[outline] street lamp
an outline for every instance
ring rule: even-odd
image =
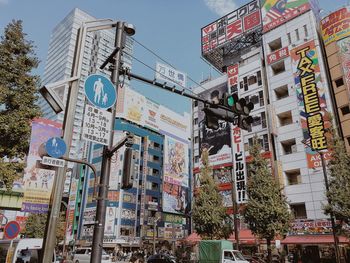
[[[318,153],[320,156],[322,167],[323,174],[324,178],[324,181],[326,189],[326,195],[328,204],[331,206],[331,201],[328,196],[329,188],[326,165],[324,157],[324,152],[319,150],[314,149],[308,144],[307,144],[306,140],[302,140],[301,142],[312,150]],[[336,228],[335,219],[332,209],[330,212],[330,217],[334,242],[335,251],[336,261],[338,263],[340,262],[339,243],[338,238],[336,234]]]

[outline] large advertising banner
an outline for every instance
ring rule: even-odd
[[[323,40],[325,45],[326,45],[344,38],[350,35],[350,7],[344,7],[332,13],[321,20],[321,31]]]
[[[116,217],[116,207],[107,206],[106,216],[105,223],[104,235],[110,236],[114,236],[115,221]]]
[[[67,222],[66,227],[67,225],[66,232],[66,241],[68,242],[73,239],[73,234],[74,222],[75,214],[76,202],[78,186],[79,180],[74,177],[71,180],[71,184],[69,194],[69,198],[67,216]]]
[[[232,158],[230,136],[230,126],[227,122],[223,121],[219,121],[220,126],[218,130],[213,130],[206,127],[205,122],[205,114],[203,110],[204,104],[200,102],[198,104],[198,112],[199,134],[199,138],[200,156],[204,149],[209,150],[209,162],[211,166],[224,165],[222,164],[232,163]],[[228,90],[226,82],[198,94],[198,96],[203,99],[211,101],[220,99]]]
[[[144,138],[143,149],[144,149],[143,154],[143,158],[142,175],[141,190],[140,188],[141,193],[140,210],[140,225],[144,225],[145,216],[146,188],[146,181],[148,170],[148,147],[149,141],[148,137],[146,137]]]
[[[163,211],[166,212],[182,214],[185,213],[185,212],[188,205],[187,199],[188,201],[188,188],[178,185],[165,182],[163,184]]]
[[[201,46],[202,54],[208,53],[210,51],[226,44],[233,40],[238,38],[245,34],[260,28],[261,24],[260,5],[259,0],[255,0],[237,9],[223,17],[206,26],[201,29]]]
[[[349,96],[350,94],[350,37],[343,39],[338,41],[337,44],[339,48],[339,54],[338,52],[341,61],[342,67],[344,74],[343,76],[345,80]]]
[[[189,187],[189,168],[188,170],[189,165],[188,144],[165,135],[164,146],[164,164],[163,162],[164,170],[164,181],[173,184],[180,185],[185,187]]]
[[[263,27],[263,33],[271,30],[302,14],[306,12],[311,8],[308,0],[262,0],[261,3],[262,7],[262,11],[261,11]]]
[[[219,191],[219,193],[222,197],[223,206],[226,207],[231,207],[233,206],[232,197],[232,191],[230,190],[225,190],[223,191]]]
[[[39,168],[41,158],[39,155],[38,151],[41,144],[46,142],[51,137],[61,137],[61,124],[45,119],[39,118],[32,121],[32,131],[28,157],[27,158],[27,165],[24,172],[23,180],[25,189],[22,206],[22,212],[39,213],[47,213],[49,206],[49,202],[51,194],[52,186],[54,182],[55,170],[51,170]]]
[[[299,110],[300,112],[300,122],[303,132],[304,141],[311,146],[305,148],[307,156],[308,164],[308,168],[316,168],[321,166],[319,155],[316,151],[327,149],[327,142],[325,133],[325,129],[330,127],[330,124],[326,102],[325,93],[325,87],[322,80],[316,47],[314,41],[311,41],[299,46],[291,51],[292,66],[294,70],[294,77]],[[330,157],[327,153],[324,158],[327,159]]]

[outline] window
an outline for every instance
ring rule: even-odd
[[[297,152],[296,142],[295,139],[289,139],[291,140],[286,140],[281,142],[282,150],[283,150],[283,154],[286,155],[291,154]]]
[[[251,75],[250,77],[249,75],[248,81],[248,85],[252,85],[257,83],[257,76],[255,75]]]
[[[248,89],[248,78],[246,77],[243,78],[243,83],[244,91],[247,91]]]
[[[291,37],[290,33],[287,33],[288,43],[290,46],[291,42]]]
[[[300,169],[295,169],[297,170],[293,170],[285,171],[285,173],[288,183],[288,185],[293,185],[300,184],[301,182],[301,178]]]
[[[258,71],[257,73],[257,77],[258,85],[261,86],[262,84],[262,82],[261,71]]]
[[[307,217],[305,205],[305,203],[301,203],[303,204],[291,204],[290,207],[294,215],[294,218],[297,219],[306,219]]]
[[[276,100],[279,100],[285,98],[289,96],[288,85],[284,85],[284,86],[279,87],[275,89],[274,90],[276,96]]]
[[[193,139],[196,139],[194,141],[195,143],[199,143],[199,137],[197,136]]]
[[[337,88],[338,87],[345,85],[344,84],[343,78],[342,77],[334,81]]]
[[[257,116],[253,118],[253,121],[252,126],[257,126],[261,124],[261,118],[258,116]]]
[[[349,114],[350,113],[350,109],[349,106],[344,106],[340,108],[343,115],[343,116]]]
[[[264,106],[264,100],[263,95],[263,91],[259,91],[259,98],[260,106]]]
[[[158,184],[153,182],[151,184],[151,190],[156,191],[158,190]]]
[[[305,25],[303,26],[305,37],[308,37],[308,34],[307,25]]]
[[[279,38],[273,41],[268,44],[270,48],[270,51],[273,52],[277,50],[282,48],[282,45],[281,38]]]
[[[194,121],[194,125],[197,125],[198,123],[198,118],[195,118]]]
[[[195,108],[196,107],[198,106],[198,101],[196,99],[193,104]]]
[[[295,29],[296,37],[297,41],[301,40],[300,39],[299,30],[297,29]]]
[[[288,112],[284,112],[277,115],[279,122],[280,127],[282,127],[293,123],[292,115],[291,111],[286,111]]]
[[[262,128],[266,128],[267,126],[266,117],[266,113],[265,112],[261,112],[261,120]]]
[[[279,61],[281,62],[277,62],[272,65],[271,66],[273,74],[273,75],[277,75],[285,71],[285,66],[284,61]]]
[[[349,147],[350,145],[350,136],[348,137],[346,137]]]
[[[195,156],[194,160],[196,164],[197,163],[199,162],[199,156]]]

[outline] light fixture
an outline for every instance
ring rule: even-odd
[[[134,25],[126,23],[124,23],[124,29],[125,33],[129,36],[131,36],[135,34],[135,29]]]
[[[43,86],[43,87],[39,89],[39,92],[48,103],[54,111],[57,114],[63,111],[64,107],[62,100],[58,97],[58,95],[54,92],[52,88],[48,86]]]

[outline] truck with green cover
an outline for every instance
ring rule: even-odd
[[[233,263],[231,262],[238,263],[250,263],[245,260],[241,253],[237,250],[233,250],[233,243],[227,240],[202,240],[199,244],[199,263]]]

